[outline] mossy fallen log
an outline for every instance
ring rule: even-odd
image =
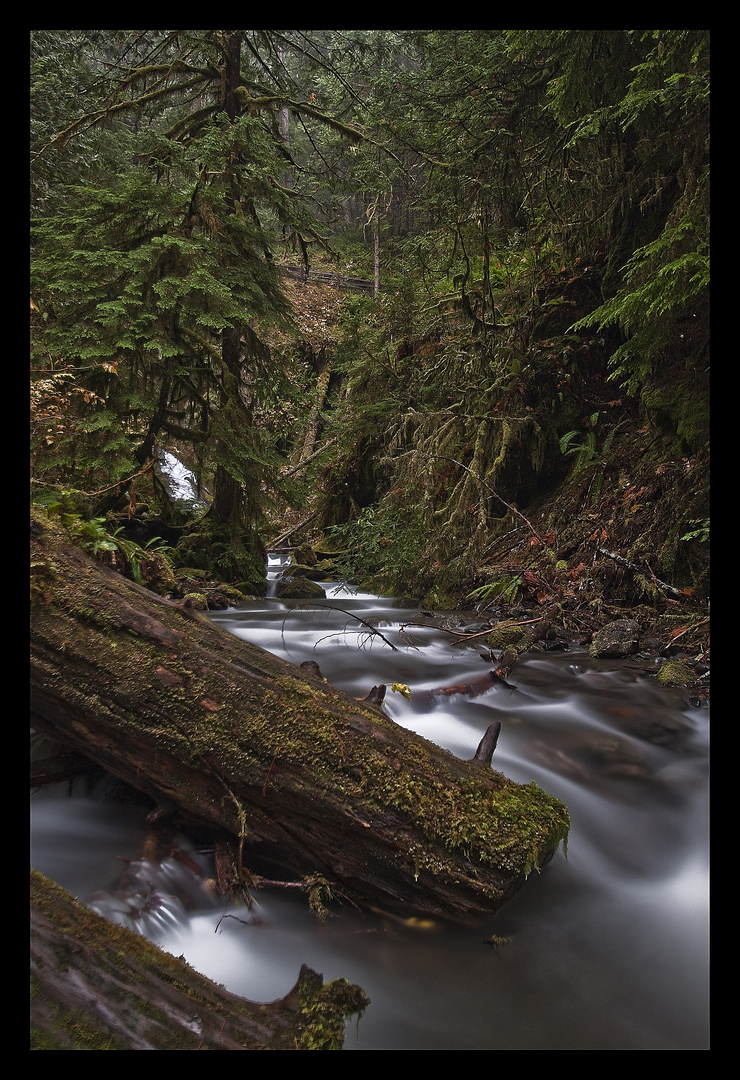
[[[200,975],[179,958],[169,955],[138,935],[107,920],[80,904],[71,894],[35,871],[31,871],[31,1050],[325,1050],[342,1048],[346,1020],[370,1004],[361,989],[340,978],[325,985],[320,975],[302,966],[296,985],[285,998],[268,1004],[253,1003],[230,993]]]
[[[529,873],[547,863],[568,833],[567,808],[533,784],[519,786],[480,761],[465,762],[396,724],[371,702],[358,702],[282,660],[226,632],[205,617],[155,595],[86,557],[54,522],[38,515],[32,518],[31,725],[162,803],[176,807],[180,824],[232,835],[246,886],[250,870],[285,880],[325,878],[336,898],[454,919],[495,912],[521,888]]]

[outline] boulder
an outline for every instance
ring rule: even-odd
[[[284,576],[277,580],[275,588],[275,596],[280,599],[307,599],[326,598],[326,593],[322,587],[305,577],[299,576]]]
[[[623,658],[633,654],[637,651],[639,644],[640,627],[636,621],[627,619],[613,621],[604,627],[595,634],[589,651],[591,656],[598,658]]]

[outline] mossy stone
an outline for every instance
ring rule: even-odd
[[[275,594],[277,598],[286,599],[308,599],[325,598],[326,593],[319,585],[305,577],[284,577],[276,582]]]
[[[665,686],[683,687],[692,685],[695,681],[695,675],[691,668],[684,662],[680,660],[669,660],[664,663],[659,670],[657,676],[657,680],[660,685]]]
[[[595,634],[589,651],[592,657],[601,658],[624,658],[636,652],[639,644],[639,625],[635,620],[624,619],[615,620],[604,627]]]
[[[524,635],[525,631],[522,627],[511,623],[503,622],[496,626],[486,638],[489,648],[497,650],[504,650],[510,646],[518,643]]]

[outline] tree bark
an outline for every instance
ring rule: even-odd
[[[313,453],[321,422],[321,410],[323,409],[332,373],[332,361],[331,356],[327,356],[325,350],[321,348],[317,361],[317,369],[318,375],[315,393],[316,397],[310,413],[305,432],[302,447],[296,451],[296,459],[295,464],[297,468],[307,463]]]
[[[461,918],[495,911],[520,889],[530,871],[545,864],[568,834],[567,808],[534,785],[519,786],[479,761],[465,762],[394,723],[379,706],[354,700],[294,666],[222,630],[206,617],[147,591],[87,557],[55,523],[37,513],[32,518],[31,724],[161,803],[176,805],[182,827],[203,827],[232,835],[246,883],[251,869],[288,880],[303,876],[329,880],[335,897],[442,917]]]
[[[87,909],[62,888],[32,870],[31,885],[31,1050],[276,1050],[341,1049],[346,1018],[362,1011],[369,1003],[361,989],[340,978],[324,986],[321,976],[303,965],[296,985],[285,998],[269,1004],[256,1004],[231,994],[197,973],[182,960],[167,954],[145,939]]]

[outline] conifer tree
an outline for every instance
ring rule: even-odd
[[[324,114],[314,103],[295,99],[280,55],[286,44],[270,31],[121,31],[90,42],[95,52],[77,96],[85,105],[72,116],[37,114],[34,162],[38,212],[33,224],[32,299],[38,311],[33,356],[37,368],[67,373],[88,393],[67,447],[54,443],[55,465],[58,469],[66,451],[67,477],[105,487],[143,468],[164,436],[191,446],[199,465],[210,472],[213,496],[209,522],[228,531],[228,557],[218,570],[227,579],[242,578],[253,563],[251,530],[259,521],[263,487],[275,459],[259,439],[252,413],[278,391],[282,377],[260,334],[271,321],[290,321],[274,260],[276,241],[295,236],[303,246],[317,228],[301,197],[300,183],[285,187],[284,176],[294,165],[281,135],[280,115],[289,109],[309,123],[330,125],[344,137],[359,138],[359,132]],[[61,158],[74,162],[67,179],[57,166]],[[86,148],[95,148],[96,160],[82,169]],[[58,45],[69,52],[75,43],[62,36]]]

